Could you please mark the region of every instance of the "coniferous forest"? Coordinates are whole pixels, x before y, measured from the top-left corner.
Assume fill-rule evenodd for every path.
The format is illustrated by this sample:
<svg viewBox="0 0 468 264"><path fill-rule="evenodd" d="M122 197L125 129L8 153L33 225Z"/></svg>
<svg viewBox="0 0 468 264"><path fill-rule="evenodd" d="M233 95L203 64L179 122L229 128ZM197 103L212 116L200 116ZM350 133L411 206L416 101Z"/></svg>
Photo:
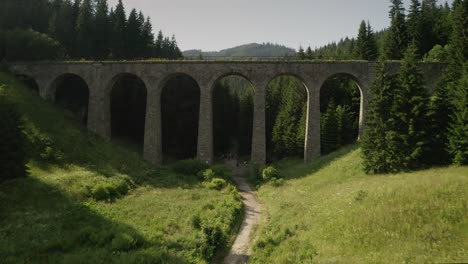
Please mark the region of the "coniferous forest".
<svg viewBox="0 0 468 264"><path fill-rule="evenodd" d="M388 100L387 107L394 110L375 117L375 108L369 109L369 133L362 143L367 157L378 158L370 143L369 150L366 143L382 136L387 137L385 148L395 156L391 158L382 153L381 160L392 160L396 165L386 165L390 171L415 168L427 164L466 163L465 126L463 78L467 55L467 1L455 0L452 5L440 4L435 0L412 0L409 10L405 10L401 0L391 0L389 9L390 27L375 33L369 21L362 21L356 28L357 38L346 38L315 50L299 48L296 57L300 60L326 59L337 60L363 60L374 61L403 60L403 70L398 77L378 76L374 89L387 86L394 92L381 100ZM0 58L6 60L129 60L154 58L169 59L183 58L174 36L166 38L160 30L155 38L149 17L134 9L127 11L121 1L114 7L109 7L107 0L16 0L3 2L0 17ZM289 157L302 157L304 145L307 89L300 80L292 76L280 76L270 83L267 90L266 121L268 161ZM218 82L214 90L214 136L216 157L223 157L227 155L246 156L250 154L254 87L241 77L229 76ZM163 150L167 156L175 158L190 158L196 155L199 99L197 83L188 76L177 76L168 82L163 91ZM326 154L357 140L360 104L360 88L352 76L338 75L329 78L321 87L321 152ZM141 144L143 139L145 95L138 80L126 80L115 85L136 88L133 94L115 91L114 110L118 120L113 120L113 136ZM424 82L414 66L419 61L449 63L450 67L434 94L424 93ZM373 122L385 123L384 134L373 135ZM141 118L131 119L124 103L129 100L128 106ZM403 150L403 146L393 145L387 142L404 142L405 152L400 153L392 148ZM397 162L396 156L412 156ZM370 159L368 171L381 171L372 167Z"/></svg>

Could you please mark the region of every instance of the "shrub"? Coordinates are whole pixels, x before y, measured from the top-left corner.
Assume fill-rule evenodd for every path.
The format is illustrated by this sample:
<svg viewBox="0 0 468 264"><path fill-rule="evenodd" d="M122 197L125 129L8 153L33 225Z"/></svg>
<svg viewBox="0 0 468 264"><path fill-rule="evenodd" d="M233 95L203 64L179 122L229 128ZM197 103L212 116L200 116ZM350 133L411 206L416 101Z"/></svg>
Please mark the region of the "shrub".
<svg viewBox="0 0 468 264"><path fill-rule="evenodd" d="M270 181L271 185L275 187L278 187L284 185L284 179L280 178L272 178Z"/></svg>
<svg viewBox="0 0 468 264"><path fill-rule="evenodd" d="M202 171L200 171L197 176L205 181L209 182L210 181L218 175L211 169L207 169Z"/></svg>
<svg viewBox="0 0 468 264"><path fill-rule="evenodd" d="M197 175L197 173L201 171L209 168L209 165L203 162L196 160L182 160L184 161L179 161L173 164L172 167L174 171L180 174L187 175Z"/></svg>
<svg viewBox="0 0 468 264"><path fill-rule="evenodd" d="M94 187L92 190L92 196L95 200L100 201L104 200L108 200L110 196L108 189L107 187L102 184L99 184L95 186Z"/></svg>
<svg viewBox="0 0 468 264"><path fill-rule="evenodd" d="M262 170L262 176L263 180L267 181L271 180L275 178L277 179L281 178L276 168L270 166Z"/></svg>
<svg viewBox="0 0 468 264"><path fill-rule="evenodd" d="M0 95L0 136L1 140L0 149L0 181L25 176L26 174L26 165L27 160L26 149L26 138L24 132L23 124L20 113L15 105L11 103L4 97Z"/></svg>
<svg viewBox="0 0 468 264"><path fill-rule="evenodd" d="M119 233L112 239L111 246L112 250L117 251L128 251L132 249L134 249L138 247L138 238L135 237L127 233Z"/></svg>
<svg viewBox="0 0 468 264"><path fill-rule="evenodd" d="M226 180L219 178L213 178L212 180L206 183L206 186L210 189L221 190L225 188L227 184Z"/></svg>

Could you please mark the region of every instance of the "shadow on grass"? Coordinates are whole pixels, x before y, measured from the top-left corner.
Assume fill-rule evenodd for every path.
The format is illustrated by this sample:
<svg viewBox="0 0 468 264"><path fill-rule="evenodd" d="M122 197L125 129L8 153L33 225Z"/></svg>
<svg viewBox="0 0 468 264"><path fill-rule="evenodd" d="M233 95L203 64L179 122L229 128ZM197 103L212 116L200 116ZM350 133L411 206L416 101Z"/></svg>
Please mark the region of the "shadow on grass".
<svg viewBox="0 0 468 264"><path fill-rule="evenodd" d="M141 234L131 226L112 221L97 213L85 205L75 202L55 188L32 177L28 177L8 182L0 185L0 254L2 258L2 263L143 263L184 263L183 259L173 255L164 250L173 247L180 247L180 245L164 245L146 241Z"/></svg>

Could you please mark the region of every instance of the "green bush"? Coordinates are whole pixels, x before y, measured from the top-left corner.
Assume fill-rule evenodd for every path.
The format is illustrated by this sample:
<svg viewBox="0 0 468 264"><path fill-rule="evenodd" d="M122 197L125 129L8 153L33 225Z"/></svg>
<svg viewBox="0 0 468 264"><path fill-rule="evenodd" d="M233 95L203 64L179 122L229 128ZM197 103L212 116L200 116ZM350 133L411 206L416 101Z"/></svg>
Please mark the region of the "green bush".
<svg viewBox="0 0 468 264"><path fill-rule="evenodd" d="M182 160L184 161L179 161L173 164L172 167L174 171L180 174L187 175L196 175L201 171L209 168L209 165L203 162L196 160Z"/></svg>
<svg viewBox="0 0 468 264"><path fill-rule="evenodd" d="M111 246L112 250L117 251L128 251L137 248L139 240L135 237L127 233L119 233L112 239Z"/></svg>
<svg viewBox="0 0 468 264"><path fill-rule="evenodd" d="M284 185L284 181L285 183L284 179L280 178L272 178L270 181L271 185L275 187L278 187Z"/></svg>
<svg viewBox="0 0 468 264"><path fill-rule="evenodd" d="M213 178L212 180L206 183L207 188L211 189L220 190L224 189L227 185L227 184L226 180L219 178Z"/></svg>
<svg viewBox="0 0 468 264"><path fill-rule="evenodd" d="M0 95L0 136L1 140L0 149L0 181L21 177L26 175L26 165L27 160L26 149L26 138L24 132L23 124L20 113L15 105L11 103L4 97Z"/></svg>
<svg viewBox="0 0 468 264"><path fill-rule="evenodd" d="M119 179L108 182L100 183L93 187L91 191L91 196L97 201L112 200L118 198L127 194L130 189L130 187L128 183L125 179Z"/></svg>
<svg viewBox="0 0 468 264"><path fill-rule="evenodd" d="M278 173L277 169L271 166L268 167L262 170L262 176L263 180L268 181L275 178L277 179L281 178L280 174Z"/></svg>
<svg viewBox="0 0 468 264"><path fill-rule="evenodd" d="M111 197L110 196L108 189L105 185L101 184L97 184L92 190L92 197L96 200L98 201L107 200Z"/></svg>
<svg viewBox="0 0 468 264"><path fill-rule="evenodd" d="M210 181L214 178L218 176L217 175L212 169L205 169L207 170L199 171L198 174L197 174L199 178L204 180L205 181L209 182Z"/></svg>

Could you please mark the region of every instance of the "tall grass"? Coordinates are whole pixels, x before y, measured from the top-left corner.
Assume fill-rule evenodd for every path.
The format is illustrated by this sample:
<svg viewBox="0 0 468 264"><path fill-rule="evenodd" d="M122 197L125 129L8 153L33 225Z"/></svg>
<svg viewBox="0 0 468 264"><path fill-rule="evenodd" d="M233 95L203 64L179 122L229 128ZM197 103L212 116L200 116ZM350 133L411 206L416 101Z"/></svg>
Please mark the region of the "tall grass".
<svg viewBox="0 0 468 264"><path fill-rule="evenodd" d="M138 153L102 140L66 114L60 109L41 99L8 74L0 73L0 92L16 103L24 116L27 135L30 141L29 151L31 158L28 177L0 184L0 254L2 263L208 263L216 251L226 247L228 240L236 231L241 212L241 203L238 195L231 187L220 190L210 190L193 174L186 175L176 172L169 166L155 169L145 162ZM212 244L206 228L217 228L220 239L216 245ZM203 228L193 225L193 218L201 218Z"/></svg>
<svg viewBox="0 0 468 264"><path fill-rule="evenodd" d="M259 195L266 205L268 213L268 221L262 228L254 249L253 263L389 263L468 262L468 167L438 168L416 172L387 175L365 175L361 168L360 150L355 146L351 146L323 158L313 164L303 164L298 161L286 161L275 164L286 178L285 186L279 187L265 185L259 188Z"/></svg>

